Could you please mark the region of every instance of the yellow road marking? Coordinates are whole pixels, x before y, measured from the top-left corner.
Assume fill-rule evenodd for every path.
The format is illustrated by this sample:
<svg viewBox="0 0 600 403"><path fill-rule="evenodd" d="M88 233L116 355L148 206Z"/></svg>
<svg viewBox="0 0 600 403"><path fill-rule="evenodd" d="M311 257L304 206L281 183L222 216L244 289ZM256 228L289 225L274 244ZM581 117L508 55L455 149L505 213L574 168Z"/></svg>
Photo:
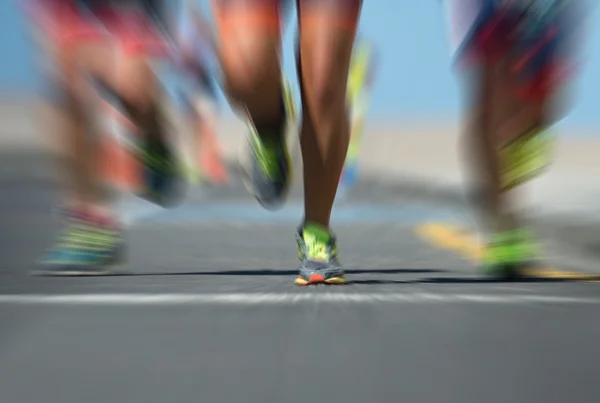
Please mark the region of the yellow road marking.
<svg viewBox="0 0 600 403"><path fill-rule="evenodd" d="M462 228L453 225L442 223L427 223L416 228L416 232L419 236L433 245L439 248L450 250L456 252L470 261L478 264L482 255L483 246L478 237ZM539 278L554 279L576 280L588 282L596 282L600 281L598 276L581 273L563 271L552 268L542 268L538 269L530 269L525 272L527 276Z"/></svg>

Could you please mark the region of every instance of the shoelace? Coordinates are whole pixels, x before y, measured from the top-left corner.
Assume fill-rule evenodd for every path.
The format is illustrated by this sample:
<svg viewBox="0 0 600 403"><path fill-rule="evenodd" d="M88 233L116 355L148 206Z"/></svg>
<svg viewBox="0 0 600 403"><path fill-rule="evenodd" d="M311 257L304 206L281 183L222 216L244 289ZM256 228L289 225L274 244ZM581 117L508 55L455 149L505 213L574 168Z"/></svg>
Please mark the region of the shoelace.
<svg viewBox="0 0 600 403"><path fill-rule="evenodd" d="M300 245L302 250L299 251L299 257L301 261L303 257L305 257L310 260L327 261L335 261L337 258L337 248L331 246L331 244L320 241L310 234L306 234L300 237Z"/></svg>

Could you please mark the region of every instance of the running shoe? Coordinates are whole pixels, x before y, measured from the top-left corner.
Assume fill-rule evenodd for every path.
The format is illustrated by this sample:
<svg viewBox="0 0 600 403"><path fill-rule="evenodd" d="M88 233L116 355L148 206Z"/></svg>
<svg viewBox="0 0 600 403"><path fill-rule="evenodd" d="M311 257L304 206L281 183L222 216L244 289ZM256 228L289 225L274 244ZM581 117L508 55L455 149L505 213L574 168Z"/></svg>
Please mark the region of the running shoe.
<svg viewBox="0 0 600 403"><path fill-rule="evenodd" d="M337 247L336 238L330 233L327 241L320 240L318 237L302 228L300 228L297 233L298 257L301 262L299 269L299 274L295 281L296 285L302 286L318 284L328 284L335 285L347 283L345 276L337 255Z"/></svg>
<svg viewBox="0 0 600 403"><path fill-rule="evenodd" d="M530 231L523 229L509 231L493 235L484 250L483 257L483 268L486 273L495 277L502 278L510 278L519 277L526 273L522 271L533 263L536 259L538 255L537 246Z"/></svg>
<svg viewBox="0 0 600 403"><path fill-rule="evenodd" d="M121 264L124 257L124 241L119 227L112 223L100 222L82 214L72 213L70 223L59 237L57 243L41 260L41 269L33 272L34 275L51 276L88 276L114 274L114 265Z"/></svg>
<svg viewBox="0 0 600 403"><path fill-rule="evenodd" d="M253 123L249 121L248 130L250 165L250 169L245 175L246 186L262 206L268 209L276 209L284 203L290 189L292 174L292 165L286 137L286 133L289 123L295 120L295 109L290 92L289 85L284 85L284 100L286 112L286 122L281 132L267 139L262 139Z"/></svg>

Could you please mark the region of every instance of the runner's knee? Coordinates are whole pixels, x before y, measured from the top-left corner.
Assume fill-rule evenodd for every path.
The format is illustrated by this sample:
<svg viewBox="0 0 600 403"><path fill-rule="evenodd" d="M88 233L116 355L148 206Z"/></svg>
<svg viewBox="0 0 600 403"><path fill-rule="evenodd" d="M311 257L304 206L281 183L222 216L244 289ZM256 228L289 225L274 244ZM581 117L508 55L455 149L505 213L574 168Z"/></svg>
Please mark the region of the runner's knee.
<svg viewBox="0 0 600 403"><path fill-rule="evenodd" d="M302 77L301 75L303 93L305 100L311 110L311 116L326 116L346 108L346 97L348 68L347 63L343 64L339 62L345 58L340 59L333 57L307 57L302 60Z"/></svg>

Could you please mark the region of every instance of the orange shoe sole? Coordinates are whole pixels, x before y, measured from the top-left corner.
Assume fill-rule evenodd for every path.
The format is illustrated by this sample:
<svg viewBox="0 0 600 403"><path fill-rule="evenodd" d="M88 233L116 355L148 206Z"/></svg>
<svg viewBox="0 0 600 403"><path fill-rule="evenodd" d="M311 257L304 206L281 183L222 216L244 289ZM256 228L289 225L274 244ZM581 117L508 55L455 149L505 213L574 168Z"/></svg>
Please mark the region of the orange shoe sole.
<svg viewBox="0 0 600 403"><path fill-rule="evenodd" d="M298 276L295 280L295 284L299 286L304 286L321 284L334 285L341 285L349 283L345 278L341 276L333 277L326 279L320 274L315 273L310 275L308 279L303 278L302 276Z"/></svg>

